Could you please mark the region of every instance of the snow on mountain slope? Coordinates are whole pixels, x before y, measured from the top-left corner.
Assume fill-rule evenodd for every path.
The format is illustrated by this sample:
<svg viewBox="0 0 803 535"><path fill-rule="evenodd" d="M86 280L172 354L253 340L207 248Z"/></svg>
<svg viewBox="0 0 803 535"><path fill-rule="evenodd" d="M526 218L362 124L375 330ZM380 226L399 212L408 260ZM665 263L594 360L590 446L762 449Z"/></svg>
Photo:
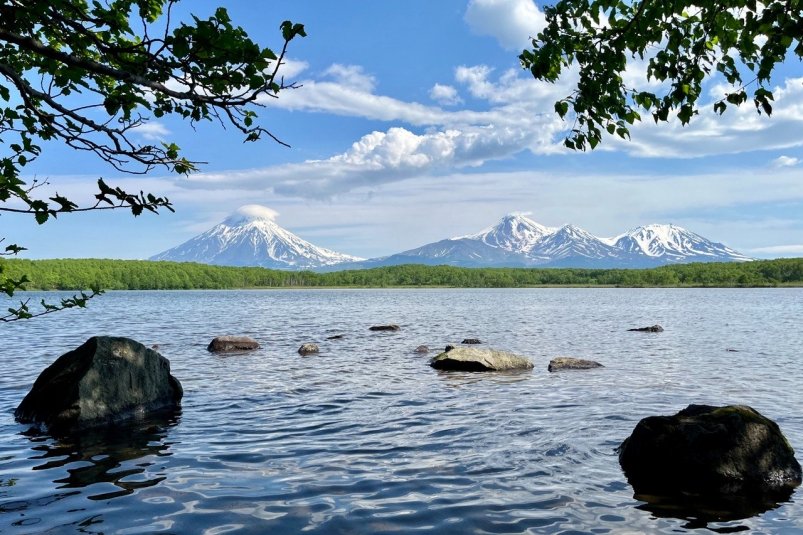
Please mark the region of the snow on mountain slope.
<svg viewBox="0 0 803 535"><path fill-rule="evenodd" d="M598 260L618 259L625 256L622 250L606 243L582 229L573 225L566 225L539 240L529 249L528 256L539 263L547 263L567 259L576 258Z"/></svg>
<svg viewBox="0 0 803 535"><path fill-rule="evenodd" d="M270 209L257 205L248 205L242 207L234 214L218 225L180 245L151 257L150 260L164 260L236 266L258 266L276 269L287 269L291 270L310 269L346 262L354 262L362 259L316 246L280 226L273 220L276 214Z"/></svg>
<svg viewBox="0 0 803 535"><path fill-rule="evenodd" d="M469 239L478 240L487 245L513 252L528 253L539 240L557 231L557 229L543 226L521 214L508 214L499 223L478 233L463 237Z"/></svg>
<svg viewBox="0 0 803 535"><path fill-rule="evenodd" d="M749 261L750 258L720 243L713 242L697 234L675 225L652 224L635 228L621 235L607 240L614 246L630 253L643 255L669 263L699 261Z"/></svg>

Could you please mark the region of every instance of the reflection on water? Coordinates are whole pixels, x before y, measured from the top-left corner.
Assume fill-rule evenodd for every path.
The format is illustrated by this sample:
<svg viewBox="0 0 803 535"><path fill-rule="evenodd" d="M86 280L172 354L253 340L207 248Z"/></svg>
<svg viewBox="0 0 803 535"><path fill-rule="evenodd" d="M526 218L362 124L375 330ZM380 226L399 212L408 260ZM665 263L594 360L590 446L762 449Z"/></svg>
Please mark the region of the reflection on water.
<svg viewBox="0 0 803 535"><path fill-rule="evenodd" d="M746 495L712 496L686 495L662 496L639 494L634 495L635 499L647 502L637 508L648 511L657 517L674 518L688 521L683 526L688 529L708 528L713 531L724 533L751 530L749 526L734 521L748 519L778 508L789 502L794 491L789 490L770 495L764 494ZM717 527L708 525L726 523L727 525Z"/></svg>
<svg viewBox="0 0 803 535"><path fill-rule="evenodd" d="M295 533L316 534L503 533L677 533L698 530L791 534L803 532L803 506L792 497L785 503L705 503L695 498L677 501L634 494L619 466L615 450L644 416L674 413L690 404L749 404L777 422L795 449L803 452L803 397L794 395L803 385L799 354L803 336L799 321L803 290L677 290L547 289L526 290L111 292L86 309L0 327L3 337L20 343L0 347L0 533ZM13 411L44 366L93 335L129 336L149 346L157 344L186 390L180 416L60 439L32 432L13 421ZM491 347L531 357L536 368L527 372L496 374L436 371L428 366L430 356L411 352L420 345L438 348L474 335ZM248 334L262 343L261 350L223 358L205 351L210 339L221 334ZM567 373L547 373L548 360L562 354L602 362L605 368ZM667 330L654 336L637 336L625 328L658 323ZM319 343L320 355L300 357L296 351L303 342ZM393 322L403 327L393 334L369 332L368 326Z"/></svg>

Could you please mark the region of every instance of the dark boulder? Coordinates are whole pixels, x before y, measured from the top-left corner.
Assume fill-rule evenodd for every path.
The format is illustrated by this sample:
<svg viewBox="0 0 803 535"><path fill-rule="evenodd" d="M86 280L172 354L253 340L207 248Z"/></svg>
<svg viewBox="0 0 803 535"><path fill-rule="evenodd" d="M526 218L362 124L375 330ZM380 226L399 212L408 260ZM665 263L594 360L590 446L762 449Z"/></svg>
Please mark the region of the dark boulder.
<svg viewBox="0 0 803 535"><path fill-rule="evenodd" d="M657 324L652 326L647 327L635 328L628 329L628 331L635 332L662 332L664 331L663 327Z"/></svg>
<svg viewBox="0 0 803 535"><path fill-rule="evenodd" d="M449 351L441 353L433 358L429 364L434 368L444 370L477 371L492 371L523 370L532 369L533 365L530 359L506 352L490 349L456 347Z"/></svg>
<svg viewBox="0 0 803 535"><path fill-rule="evenodd" d="M551 360L548 365L548 371L553 372L563 370L582 370L603 367L603 365L595 361L581 359L569 357L558 357Z"/></svg>
<svg viewBox="0 0 803 535"><path fill-rule="evenodd" d="M213 352L225 352L246 351L258 349L260 347L258 342L251 338L246 336L220 336L213 339L207 347L208 351Z"/></svg>
<svg viewBox="0 0 803 535"><path fill-rule="evenodd" d="M482 344L482 340L475 338L465 338L467 339L463 339L461 343L467 345L471 345Z"/></svg>
<svg viewBox="0 0 803 535"><path fill-rule="evenodd" d="M419 346L415 348L414 353L422 354L430 352L428 346L424 345L419 345Z"/></svg>
<svg viewBox="0 0 803 535"><path fill-rule="evenodd" d="M388 324L386 325L379 325L371 326L368 330L375 331L398 331L400 330L400 326L395 324Z"/></svg>
<svg viewBox="0 0 803 535"><path fill-rule="evenodd" d="M448 352L454 349L455 347L456 346L450 344L445 346L444 352Z"/></svg>
<svg viewBox="0 0 803 535"><path fill-rule="evenodd" d="M696 494L704 496L753 495L788 494L801 483L801 466L795 458L793 449L776 424L748 406L723 406L690 405L673 416L653 416L641 420L619 449L619 461L627 477L637 494L662 495Z"/></svg>
<svg viewBox="0 0 803 535"><path fill-rule="evenodd" d="M158 353L131 339L114 337L93 337L76 349L63 355L41 373L14 413L19 422L40 424L53 432L62 432L111 424L146 416L150 413L177 408L184 392L178 380L170 374L170 362Z"/></svg>
<svg viewBox="0 0 803 535"><path fill-rule="evenodd" d="M338 335L333 335L326 338L328 340L337 340L342 339L346 336L343 334L336 334Z"/></svg>
<svg viewBox="0 0 803 535"><path fill-rule="evenodd" d="M314 343L303 343L298 350L298 352L301 356L312 354L317 354L319 351L319 346Z"/></svg>

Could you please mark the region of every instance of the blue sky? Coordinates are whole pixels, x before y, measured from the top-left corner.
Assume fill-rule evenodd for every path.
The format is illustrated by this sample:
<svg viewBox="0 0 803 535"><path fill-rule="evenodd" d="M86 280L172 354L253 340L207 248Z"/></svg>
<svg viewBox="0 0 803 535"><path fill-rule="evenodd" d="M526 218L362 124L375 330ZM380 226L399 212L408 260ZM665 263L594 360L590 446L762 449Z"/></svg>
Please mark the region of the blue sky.
<svg viewBox="0 0 803 535"><path fill-rule="evenodd" d="M674 223L754 257L803 256L803 85L799 61L793 59L778 71L774 116L758 116L750 104L715 117L708 105L690 125L643 123L632 129L632 142L608 139L594 153L578 153L561 148L565 124L551 112L554 101L568 94L572 75L554 86L538 82L519 67L517 55L543 22L540 5L528 0L410 0L399 2L275 0L271 2L194 0L180 3L182 12L208 16L219 4L261 44L280 46L278 26L284 18L305 24L309 37L292 42L284 74L303 87L283 93L259 112L261 124L292 146L287 149L267 140L244 145L235 133L210 122L194 130L178 120L153 120L139 135L143 141L174 140L190 158L207 162L200 173L180 179L159 171L146 176L124 176L87 156L47 143L43 156L25 170L69 198L90 200L98 176L110 183L169 196L178 212L134 218L124 212L67 215L39 227L31 219L6 214L1 219L8 241L28 246L27 258L87 257L145 258L178 244L207 229L244 204L260 204L277 212L276 222L317 245L363 257L387 255L447 237L477 232L510 212L524 212L548 227L573 223L600 237L612 236L644 223ZM724 90L719 79L707 81L710 102ZM644 71L644 63L634 62L627 72L636 81Z"/></svg>

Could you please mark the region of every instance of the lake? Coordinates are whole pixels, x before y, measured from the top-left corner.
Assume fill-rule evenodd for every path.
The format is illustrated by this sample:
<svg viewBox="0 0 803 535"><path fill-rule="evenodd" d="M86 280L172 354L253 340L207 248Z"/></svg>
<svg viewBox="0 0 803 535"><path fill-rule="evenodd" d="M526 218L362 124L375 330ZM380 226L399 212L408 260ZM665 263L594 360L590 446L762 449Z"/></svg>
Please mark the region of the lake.
<svg viewBox="0 0 803 535"><path fill-rule="evenodd" d="M803 460L803 289L550 289L294 290L237 291L110 292L90 302L88 308L0 326L0 531L4 533L390 533L663 533L698 532L802 533L803 513L799 489L788 502L746 519L657 509L635 498L620 468L615 449L644 416L675 413L689 404L748 404L776 421ZM56 358L95 335L126 336L160 348L185 390L180 414L64 441L36 433L14 421L13 412L40 372ZM536 369L516 374L438 372L427 363L444 345L478 337L485 345L531 357ZM211 338L223 334L245 334L258 340L263 348L247 354L219 356L205 350ZM598 360L604 369L547 373L548 360L561 355ZM296 349L304 342L318 342L321 354L300 357ZM370 332L371 324L399 323L399 332ZM638 333L625 330L659 323L663 333ZM412 352L423 343L433 349L428 356Z"/></svg>

